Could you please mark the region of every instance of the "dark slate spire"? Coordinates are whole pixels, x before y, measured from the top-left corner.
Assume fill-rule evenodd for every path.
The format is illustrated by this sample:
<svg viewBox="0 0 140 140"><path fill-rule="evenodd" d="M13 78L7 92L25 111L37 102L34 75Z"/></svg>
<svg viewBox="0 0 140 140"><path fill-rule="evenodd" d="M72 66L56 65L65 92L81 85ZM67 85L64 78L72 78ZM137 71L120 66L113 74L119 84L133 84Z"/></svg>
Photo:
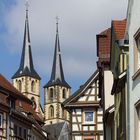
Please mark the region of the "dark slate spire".
<svg viewBox="0 0 140 140"><path fill-rule="evenodd" d="M49 81L44 87L48 87L50 86L57 85L64 86L70 88L70 87L66 81L65 80L63 70L61 58L60 46L59 41L58 25L58 19L57 17L56 28L56 33L55 48L54 54L53 65L52 70L51 77Z"/></svg>
<svg viewBox="0 0 140 140"><path fill-rule="evenodd" d="M26 15L25 24L24 37L23 46L21 59L19 68L17 72L13 75L12 79L23 76L29 76L40 80L40 77L35 70L33 64L31 49L30 41L29 30L28 14L28 3L26 3Z"/></svg>

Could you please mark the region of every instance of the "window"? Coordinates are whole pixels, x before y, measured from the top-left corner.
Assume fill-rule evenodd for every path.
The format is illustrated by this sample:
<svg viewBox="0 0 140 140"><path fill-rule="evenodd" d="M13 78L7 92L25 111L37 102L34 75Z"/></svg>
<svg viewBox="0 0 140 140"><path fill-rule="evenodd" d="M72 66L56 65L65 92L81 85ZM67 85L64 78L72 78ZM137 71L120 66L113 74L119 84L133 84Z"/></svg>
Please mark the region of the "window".
<svg viewBox="0 0 140 140"><path fill-rule="evenodd" d="M21 93L22 89L22 84L20 80L18 82L18 89Z"/></svg>
<svg viewBox="0 0 140 140"><path fill-rule="evenodd" d="M27 137L27 131L28 130L24 129L24 139L28 138Z"/></svg>
<svg viewBox="0 0 140 140"><path fill-rule="evenodd" d="M10 100L10 106L11 108L15 108L15 101L11 99Z"/></svg>
<svg viewBox="0 0 140 140"><path fill-rule="evenodd" d="M35 83L36 82L32 81L31 86L31 91L34 92L35 92L36 88Z"/></svg>
<svg viewBox="0 0 140 140"><path fill-rule="evenodd" d="M53 118L54 116L54 107L51 105L49 108L49 118Z"/></svg>
<svg viewBox="0 0 140 140"><path fill-rule="evenodd" d="M134 72L137 73L138 76L140 74L136 72L140 69L140 29L137 29L139 30L135 33L134 38L135 41L133 42L135 43L134 46L134 51L133 49L134 55L133 53L134 59ZM136 75L135 77L137 77ZM134 77L134 79L135 79L135 78Z"/></svg>
<svg viewBox="0 0 140 140"><path fill-rule="evenodd" d="M17 125L14 125L14 135L17 136Z"/></svg>
<svg viewBox="0 0 140 140"><path fill-rule="evenodd" d="M91 111L86 111L85 114L85 123L93 123L94 122L93 118L94 120L94 115L93 117L94 113Z"/></svg>
<svg viewBox="0 0 140 140"><path fill-rule="evenodd" d="M52 99L54 95L53 96L54 93L54 89L52 88L50 88L50 99Z"/></svg>
<svg viewBox="0 0 140 140"><path fill-rule="evenodd" d="M126 69L127 67L126 63L127 65L127 55L125 53L121 53L119 57L119 68L120 66L119 70L119 74L123 73Z"/></svg>
<svg viewBox="0 0 140 140"><path fill-rule="evenodd" d="M22 139L27 140L28 134L27 136L28 129L24 128L21 126L14 124L14 137L18 139L19 140L20 139L24 140Z"/></svg>
<svg viewBox="0 0 140 140"><path fill-rule="evenodd" d="M140 139L140 103L139 101L137 106L136 104L135 112L133 113L135 113L134 122L134 129L135 135L135 139L138 140Z"/></svg>
<svg viewBox="0 0 140 140"><path fill-rule="evenodd" d="M22 137L22 129L23 128L19 127L19 136Z"/></svg>
<svg viewBox="0 0 140 140"><path fill-rule="evenodd" d="M66 97L66 91L67 90L63 89L63 93L62 93L64 100Z"/></svg>
<svg viewBox="0 0 140 140"><path fill-rule="evenodd" d="M2 128L3 122L3 116L0 112L0 128Z"/></svg>
<svg viewBox="0 0 140 140"><path fill-rule="evenodd" d="M140 38L139 38L135 41L137 41L137 45L138 55L138 68L140 68Z"/></svg>

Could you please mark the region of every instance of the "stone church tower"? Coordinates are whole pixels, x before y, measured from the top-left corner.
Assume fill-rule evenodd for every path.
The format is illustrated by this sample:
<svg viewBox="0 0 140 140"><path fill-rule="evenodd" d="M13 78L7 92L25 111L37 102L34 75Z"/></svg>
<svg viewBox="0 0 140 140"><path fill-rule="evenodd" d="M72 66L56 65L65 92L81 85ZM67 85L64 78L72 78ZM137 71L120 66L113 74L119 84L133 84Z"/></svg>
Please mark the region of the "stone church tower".
<svg viewBox="0 0 140 140"><path fill-rule="evenodd" d="M68 112L67 112L63 109L62 109L61 105L70 95L70 87L66 81L65 80L63 72L61 57L60 48L59 40L58 25L58 21L56 24L56 36L55 45L54 56L52 70L51 77L49 81L44 87L44 95L45 93L44 102L44 109L45 123L46 125L53 124L61 122L67 121L69 120L69 116Z"/></svg>
<svg viewBox="0 0 140 140"><path fill-rule="evenodd" d="M26 12L25 26L24 37L23 46L21 59L19 68L18 68L17 72L13 75L12 80L14 87L15 87L22 93L30 99L32 100L33 104L33 106L36 112L39 113L41 112L40 99L40 79L41 79L37 72L35 71L33 63L31 48L30 39L29 30L28 13L28 9L27 7Z"/></svg>

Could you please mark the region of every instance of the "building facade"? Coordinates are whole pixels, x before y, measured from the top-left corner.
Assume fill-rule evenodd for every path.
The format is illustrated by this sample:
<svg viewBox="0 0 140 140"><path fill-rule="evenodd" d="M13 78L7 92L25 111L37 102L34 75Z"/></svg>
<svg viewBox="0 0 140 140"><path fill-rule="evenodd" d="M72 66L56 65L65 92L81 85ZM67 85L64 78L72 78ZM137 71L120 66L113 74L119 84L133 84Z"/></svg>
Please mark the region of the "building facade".
<svg viewBox="0 0 140 140"><path fill-rule="evenodd" d="M99 74L98 69L78 90L63 103L63 107L69 111L70 115L70 125L71 131L70 129L71 135L71 139L74 140L103 140L103 124L102 120L103 112L102 108L101 108L99 103L100 99L98 98L99 90L99 82L98 77L99 79Z"/></svg>
<svg viewBox="0 0 140 140"><path fill-rule="evenodd" d="M47 138L47 133L42 130L41 125L43 125L43 122L33 108L32 103L27 97L23 95L17 90L13 87L11 83L9 83L1 74L0 76L0 91L1 101L0 112L0 121L1 125L0 132L0 138L3 140L29 140L27 139L36 140L46 140Z"/></svg>
<svg viewBox="0 0 140 140"><path fill-rule="evenodd" d="M111 33L111 28L108 28L96 36L97 44L97 58L98 56L97 66L99 70L99 89L100 105L102 106L103 110L103 115L104 133L104 140L111 140L113 139L114 127L114 96L111 95L111 91L113 83L113 75L110 69L110 51Z"/></svg>
<svg viewBox="0 0 140 140"><path fill-rule="evenodd" d="M140 46L139 42L140 32L140 12L139 7L140 1L136 0L129 0L128 4L127 17L127 23L125 37L129 39L129 74L129 104L128 113L129 111L128 117L129 123L128 140L139 140L140 138L140 110L139 112L140 104L140 96L139 92L140 86L139 80L140 81L140 59Z"/></svg>
<svg viewBox="0 0 140 140"><path fill-rule="evenodd" d="M116 20L112 21L111 32L111 43L110 63L110 68L113 74L114 79L111 93L114 97L114 109L115 107L114 114L114 134L113 136L114 140L127 140L128 138L128 85L127 72L128 50L129 52L128 45L128 40L125 39L126 20L126 19L122 20Z"/></svg>

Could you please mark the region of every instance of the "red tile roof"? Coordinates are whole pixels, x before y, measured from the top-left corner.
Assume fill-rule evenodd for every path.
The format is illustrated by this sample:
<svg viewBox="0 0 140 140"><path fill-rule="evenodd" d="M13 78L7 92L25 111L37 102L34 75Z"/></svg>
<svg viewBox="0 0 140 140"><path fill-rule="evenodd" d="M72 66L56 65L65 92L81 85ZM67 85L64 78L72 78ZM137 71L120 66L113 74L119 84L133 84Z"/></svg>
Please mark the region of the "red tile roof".
<svg viewBox="0 0 140 140"><path fill-rule="evenodd" d="M7 99L7 95L4 94L0 92L0 104L1 104L8 107Z"/></svg>
<svg viewBox="0 0 140 140"><path fill-rule="evenodd" d="M114 29L116 36L116 40L119 40L124 38L125 31L126 25L126 19L122 20L113 20L112 22L112 26Z"/></svg>
<svg viewBox="0 0 140 140"><path fill-rule="evenodd" d="M41 120L41 119L36 113L31 104L28 103L24 101L18 100L16 100L16 109L19 110L20 110L26 113L31 113L35 119L36 120L40 122L43 122L43 120Z"/></svg>
<svg viewBox="0 0 140 140"><path fill-rule="evenodd" d="M27 97L22 94L8 81L4 76L0 74L0 87L4 89L6 91L12 96L16 98L20 98L21 99L26 100L26 101L31 103L31 102Z"/></svg>
<svg viewBox="0 0 140 140"><path fill-rule="evenodd" d="M100 59L108 60L109 62L110 54L110 47L111 33L111 28L109 28L105 30L96 36L97 42L97 55L99 58Z"/></svg>
<svg viewBox="0 0 140 140"><path fill-rule="evenodd" d="M32 102L25 96L21 93L7 80L6 79L3 75L0 74L0 87L7 91L11 96L16 98L16 109L22 108L21 107L21 105L24 112L33 114L33 116L37 121L42 122L42 121L38 115L36 113L32 106Z"/></svg>

